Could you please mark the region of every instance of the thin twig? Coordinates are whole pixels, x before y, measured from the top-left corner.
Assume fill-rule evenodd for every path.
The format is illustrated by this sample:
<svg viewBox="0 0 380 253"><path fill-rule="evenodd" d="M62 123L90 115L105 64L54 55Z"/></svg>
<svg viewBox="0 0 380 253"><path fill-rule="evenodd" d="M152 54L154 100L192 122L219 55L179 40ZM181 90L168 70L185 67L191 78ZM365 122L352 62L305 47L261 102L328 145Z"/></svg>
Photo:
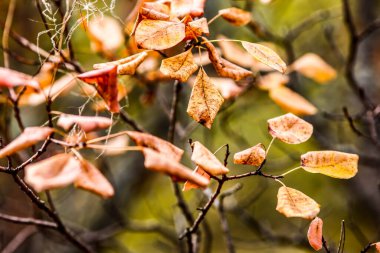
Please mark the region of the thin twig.
<svg viewBox="0 0 380 253"><path fill-rule="evenodd" d="M324 237L322 235L322 245L326 252L326 253L330 253L330 249L329 249L326 241Z"/></svg>
<svg viewBox="0 0 380 253"><path fill-rule="evenodd" d="M342 253L344 252L345 238L345 222L346 221L342 220L341 225L341 231L340 236L339 245L337 253Z"/></svg>
<svg viewBox="0 0 380 253"><path fill-rule="evenodd" d="M28 225L34 225L47 228L51 228L55 229L57 228L57 224L53 222L33 218L19 217L11 215L0 213L0 219L3 220L14 223Z"/></svg>
<svg viewBox="0 0 380 253"><path fill-rule="evenodd" d="M7 14L3 32L2 41L2 46L5 50L3 52L3 57L4 65L7 69L8 68L10 67L9 58L7 51L9 48L9 35L11 28L13 20L16 4L16 0L10 0Z"/></svg>

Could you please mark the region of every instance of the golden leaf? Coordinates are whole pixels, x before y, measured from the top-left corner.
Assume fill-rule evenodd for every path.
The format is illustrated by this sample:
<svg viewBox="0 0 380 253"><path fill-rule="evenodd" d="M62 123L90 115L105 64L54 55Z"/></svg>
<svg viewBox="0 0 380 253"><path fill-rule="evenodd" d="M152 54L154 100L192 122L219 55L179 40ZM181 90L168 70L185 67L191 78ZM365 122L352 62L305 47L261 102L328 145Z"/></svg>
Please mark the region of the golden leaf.
<svg viewBox="0 0 380 253"><path fill-rule="evenodd" d="M112 124L112 120L109 118L97 116L83 116L67 114L61 114L57 122L57 125L61 127L66 131L70 129L74 124L76 124L85 132L89 132L110 127Z"/></svg>
<svg viewBox="0 0 380 253"><path fill-rule="evenodd" d="M276 72L272 72L262 76L261 75L257 82L257 87L262 90L271 90L280 87L289 82L289 77L280 73Z"/></svg>
<svg viewBox="0 0 380 253"><path fill-rule="evenodd" d="M298 117L290 113L284 115L270 119L268 121L268 129L270 134L281 141L290 144L298 144L307 141L311 137L313 130L313 126L309 123Z"/></svg>
<svg viewBox="0 0 380 253"><path fill-rule="evenodd" d="M234 163L237 164L251 165L256 166L260 166L265 159L266 157L266 153L265 148L263 144L259 143L259 144L245 150L235 153L234 158Z"/></svg>
<svg viewBox="0 0 380 253"><path fill-rule="evenodd" d="M347 179L351 178L355 176L358 170L358 162L359 158L358 155L354 154L347 153L335 151L312 151L302 155L301 158L301 165L303 169L311 173L320 173L332 177L342 179Z"/></svg>
<svg viewBox="0 0 380 253"><path fill-rule="evenodd" d="M307 234L308 239L309 243L313 249L317 251L321 249L322 249L323 245L322 238L322 234L323 222L321 218L317 217L314 219L313 219L309 226L309 228Z"/></svg>
<svg viewBox="0 0 380 253"><path fill-rule="evenodd" d="M280 57L280 56L271 49L265 46L255 43L253 43L242 41L243 46L247 51L249 53L257 60L261 62L282 73L285 73L287 68L285 63Z"/></svg>
<svg viewBox="0 0 380 253"><path fill-rule="evenodd" d="M197 166L193 172L194 173L199 175L203 177L207 180L210 180L210 175L204 170L201 167ZM198 185L190 182L191 181L186 181L183 187L183 191L186 191L191 189L195 189L202 188Z"/></svg>
<svg viewBox="0 0 380 253"><path fill-rule="evenodd" d="M300 116L305 115L313 115L317 113L318 109L312 104L307 100L299 94L284 86L279 87L275 88L269 90L269 97L278 105L285 111L293 113Z"/></svg>
<svg viewBox="0 0 380 253"><path fill-rule="evenodd" d="M194 84L192 90L189 102L187 109L187 112L194 120L208 128L211 129L212 124L220 108L224 101L223 97L220 94L216 88L211 82L211 81L202 67L199 71Z"/></svg>
<svg viewBox="0 0 380 253"><path fill-rule="evenodd" d="M232 8L228 8L219 10L219 14L227 21L236 26L243 26L247 24L251 21L251 13L235 7L230 7Z"/></svg>
<svg viewBox="0 0 380 253"><path fill-rule="evenodd" d="M276 210L281 213L288 217L298 217L306 219L312 219L317 216L320 211L319 204L309 197L303 193L295 189L289 187L281 186L278 191L277 200L278 200Z"/></svg>
<svg viewBox="0 0 380 253"><path fill-rule="evenodd" d="M182 53L169 58L164 59L161 64L160 71L171 78L179 80L181 82L186 82L191 75L198 69L198 67L194 62L193 56L191 52L191 49L188 50Z"/></svg>
<svg viewBox="0 0 380 253"><path fill-rule="evenodd" d="M183 23L157 20L144 20L139 23L136 29L135 36L136 41L139 47L147 49L158 50L162 50L170 48L176 45L182 41L185 37L185 26Z"/></svg>
<svg viewBox="0 0 380 253"><path fill-rule="evenodd" d="M199 142L197 141L192 143L193 151L191 158L191 160L208 173L214 176L226 174L230 171L215 157L216 156Z"/></svg>

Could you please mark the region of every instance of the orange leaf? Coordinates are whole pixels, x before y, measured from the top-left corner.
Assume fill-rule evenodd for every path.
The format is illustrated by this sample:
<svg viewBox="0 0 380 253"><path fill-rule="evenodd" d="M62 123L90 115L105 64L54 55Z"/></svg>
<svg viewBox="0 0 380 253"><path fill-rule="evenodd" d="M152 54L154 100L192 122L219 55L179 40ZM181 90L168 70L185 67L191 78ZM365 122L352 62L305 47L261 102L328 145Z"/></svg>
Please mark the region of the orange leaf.
<svg viewBox="0 0 380 253"><path fill-rule="evenodd" d="M208 173L215 176L220 175L226 174L230 171L215 157L216 156L199 142L197 141L192 143L193 151L191 158L191 160Z"/></svg>
<svg viewBox="0 0 380 253"><path fill-rule="evenodd" d="M312 104L307 100L299 94L284 86L280 86L269 90L269 97L285 111L293 113L297 115L313 115L317 113L318 109Z"/></svg>
<svg viewBox="0 0 380 253"><path fill-rule="evenodd" d="M207 20L206 18L201 18L194 21L188 22L186 28L186 37L189 38L195 38L202 35L202 34L209 35L209 29L208 25Z"/></svg>
<svg viewBox="0 0 380 253"><path fill-rule="evenodd" d="M152 20L166 20L166 21L170 19L170 17L168 14L160 12L160 11L150 8L144 8L144 7L140 9L140 13L144 18Z"/></svg>
<svg viewBox="0 0 380 253"><path fill-rule="evenodd" d="M6 146L0 150L0 158L4 158L5 157L13 154L19 151L27 148L41 141L43 141L47 139L54 131L55 130L49 127L28 127L24 129L24 130L21 134L10 143Z"/></svg>
<svg viewBox="0 0 380 253"><path fill-rule="evenodd" d="M181 18L186 16L189 15L192 17L198 17L203 16L204 12L204 10L205 0L172 0L171 3L171 13L173 16Z"/></svg>
<svg viewBox="0 0 380 253"><path fill-rule="evenodd" d="M120 108L117 97L118 97L117 80L117 66L110 66L98 70L94 70L83 73L77 76L81 80L87 83L92 84L97 84L96 88L99 94L105 101L111 112L119 112Z"/></svg>
<svg viewBox="0 0 380 253"><path fill-rule="evenodd" d="M243 26L247 24L251 21L251 13L248 12L238 8L232 7L231 8L227 8L225 9L219 10L219 14L226 20L232 24L236 26Z"/></svg>
<svg viewBox="0 0 380 253"><path fill-rule="evenodd" d="M108 118L104 117L94 116L83 116L67 114L61 114L57 122L57 125L61 127L66 131L70 129L74 124L76 124L85 132L89 132L110 127L112 124L112 120Z"/></svg>
<svg viewBox="0 0 380 253"><path fill-rule="evenodd" d="M210 79L207 75L203 68L201 68L197 76L194 84L192 90L188 106L187 108L187 112L194 120L208 128L211 129L212 124L220 108L224 101L223 97L220 94L214 85L212 84Z"/></svg>
<svg viewBox="0 0 380 253"><path fill-rule="evenodd" d="M289 187L281 186L278 191L277 200L278 200L276 210L281 213L288 217L298 217L306 219L312 219L317 216L320 211L319 204L309 197L303 193L295 189Z"/></svg>
<svg viewBox="0 0 380 253"><path fill-rule="evenodd" d="M251 68L255 63L255 61L251 55L247 54L245 50L234 42L228 41L230 39L222 35L218 35L216 38L219 40L218 43L224 57L228 60L243 67L247 68Z"/></svg>
<svg viewBox="0 0 380 253"><path fill-rule="evenodd" d="M29 86L37 90L40 88L38 81L34 80L33 77L17 71L6 68L0 67L0 87L11 88L18 86Z"/></svg>
<svg viewBox="0 0 380 253"><path fill-rule="evenodd" d="M313 130L313 126L309 123L298 117L290 113L284 115L270 119L268 121L268 129L270 134L274 137L286 143L291 144L297 144L302 143L306 141L311 137Z"/></svg>
<svg viewBox="0 0 380 253"><path fill-rule="evenodd" d="M273 72L262 76L258 79L257 84L258 88L262 90L271 90L282 86L289 82L289 77L280 73L276 72Z"/></svg>
<svg viewBox="0 0 380 253"><path fill-rule="evenodd" d="M314 250L318 251L318 250L322 249L323 245L322 238L322 234L323 222L321 218L317 217L310 223L309 228L307 234L308 239L309 243Z"/></svg>
<svg viewBox="0 0 380 253"><path fill-rule="evenodd" d="M376 242L378 243L375 243L375 247L377 252L380 253L380 242Z"/></svg>
<svg viewBox="0 0 380 253"><path fill-rule="evenodd" d="M156 20L144 20L139 23L136 29L135 36L136 41L139 47L147 49L158 50L162 50L170 48L176 45L182 41L185 37L185 25L180 22L176 22Z"/></svg>
<svg viewBox="0 0 380 253"><path fill-rule="evenodd" d="M213 84L215 84L216 88L217 88L224 99L229 99L234 98L238 96L244 91L244 87L241 87L236 84L235 81L232 80L228 78L224 78L212 77L210 79Z"/></svg>
<svg viewBox="0 0 380 253"><path fill-rule="evenodd" d="M198 174L208 180L210 180L210 175L204 170L200 167L198 165L193 172L193 173ZM191 181L186 181L183 188L183 191L186 191L192 189L196 189L201 188L196 184L189 182Z"/></svg>
<svg viewBox="0 0 380 253"><path fill-rule="evenodd" d="M266 153L265 148L263 144L259 143L259 144L245 150L235 153L234 158L234 163L237 164L251 165L256 166L260 166L265 159L266 157Z"/></svg>
<svg viewBox="0 0 380 253"><path fill-rule="evenodd" d="M191 52L191 49L188 50L182 53L169 58L164 59L161 64L160 71L171 78L176 79L177 79L181 82L186 82L191 75L198 69L198 67L194 62L193 56Z"/></svg>

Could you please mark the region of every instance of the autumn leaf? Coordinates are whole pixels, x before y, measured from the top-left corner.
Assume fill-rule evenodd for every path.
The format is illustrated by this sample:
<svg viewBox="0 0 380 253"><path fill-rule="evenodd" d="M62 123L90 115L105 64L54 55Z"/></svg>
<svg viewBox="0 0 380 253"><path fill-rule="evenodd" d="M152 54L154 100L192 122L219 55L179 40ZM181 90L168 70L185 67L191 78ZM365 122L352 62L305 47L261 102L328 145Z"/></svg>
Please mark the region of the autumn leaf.
<svg viewBox="0 0 380 253"><path fill-rule="evenodd" d="M214 176L227 174L230 171L215 157L216 156L199 142L197 141L192 143L193 151L191 158L191 160L199 166L208 173Z"/></svg>
<svg viewBox="0 0 380 253"><path fill-rule="evenodd" d="M147 49L158 50L162 50L170 48L176 45L182 41L185 37L185 24L178 22L164 21L158 20L142 20L139 24L136 29L135 36L136 41L139 47Z"/></svg>
<svg viewBox="0 0 380 253"><path fill-rule="evenodd" d="M164 20L166 21L170 19L170 17L169 15L158 10L152 9L154 8L148 8L144 7L140 9L140 13L143 17L144 18L152 20Z"/></svg>
<svg viewBox="0 0 380 253"><path fill-rule="evenodd" d="M290 67L290 69L296 71L309 78L321 84L325 84L331 80L336 78L337 74L335 69L328 64L319 56L313 53L307 53L296 60Z"/></svg>
<svg viewBox="0 0 380 253"><path fill-rule="evenodd" d="M210 176L206 171L201 168L202 167L197 166L193 172L194 173L199 175L203 177L208 180L210 180L211 177ZM195 189L202 188L198 185L190 182L191 181L186 181L183 187L183 191L186 191L191 189Z"/></svg>
<svg viewBox="0 0 380 253"><path fill-rule="evenodd" d="M206 18L201 18L187 23L186 28L186 38L191 38L189 39L195 38L204 34L207 35L209 35L209 29L208 25L207 20Z"/></svg>
<svg viewBox="0 0 380 253"><path fill-rule="evenodd" d="M192 17L199 17L203 16L204 12L204 10L205 0L172 0L171 3L171 14L176 17L181 18L186 16L189 15Z"/></svg>
<svg viewBox="0 0 380 253"><path fill-rule="evenodd" d="M171 78L179 80L181 82L186 82L191 75L198 69L198 67L194 62L193 56L191 52L191 49L188 50L182 53L169 58L164 59L161 64L160 71Z"/></svg>
<svg viewBox="0 0 380 253"><path fill-rule="evenodd" d="M378 242L374 244L377 252L379 253L380 251L380 242Z"/></svg>
<svg viewBox="0 0 380 253"><path fill-rule="evenodd" d="M0 88L2 87L7 88L11 88L19 86L29 86L36 90L40 89L39 83L37 80L33 79L33 77L29 75L13 70L6 68L0 67Z"/></svg>
<svg viewBox="0 0 380 253"><path fill-rule="evenodd" d="M46 87L51 85L54 81L55 76L54 75L55 71L58 66L58 64L51 62L44 62L41 67L39 71L33 78L35 80L36 80L39 85L39 88L42 89ZM34 89L36 88L35 86Z"/></svg>
<svg viewBox="0 0 380 253"><path fill-rule="evenodd" d="M32 146L38 142L46 140L54 131L54 129L49 127L28 127L24 129L24 130L21 134L10 143L6 146L0 150L0 158L4 158L5 157L13 154L19 151L27 148Z"/></svg>
<svg viewBox="0 0 380 253"><path fill-rule="evenodd" d="M191 13L190 13L192 17L200 17L204 15L204 11L206 0L192 0L193 4L192 6Z"/></svg>
<svg viewBox="0 0 380 253"><path fill-rule="evenodd" d="M318 109L312 104L307 100L299 94L284 86L280 86L269 90L269 97L278 105L285 111L293 113L300 116L305 115L313 115L317 113Z"/></svg>
<svg viewBox="0 0 380 253"><path fill-rule="evenodd" d="M243 67L247 68L251 68L255 63L253 57L249 54L247 54L245 50L240 46L236 43L228 40L230 40L231 39L222 35L218 35L216 38L218 41L219 39L218 44L221 50L224 57L228 60Z"/></svg>
<svg viewBox="0 0 380 253"><path fill-rule="evenodd" d="M268 129L270 134L281 141L290 144L297 144L302 143L306 141L311 137L313 130L313 126L309 123L298 117L290 113L284 115L270 119L268 121Z"/></svg>
<svg viewBox="0 0 380 253"><path fill-rule="evenodd" d="M29 165L25 167L25 182L29 184L35 191L40 192L47 190L55 189L64 187L74 182L78 176L81 172L80 162L77 160L70 154L59 154L46 159Z"/></svg>
<svg viewBox="0 0 380 253"><path fill-rule="evenodd" d="M354 154L347 153L335 151L312 151L306 153L301 156L301 164L302 168L308 172L313 173L320 173L332 177L342 179L347 179L351 178L355 176L358 170L358 162L359 158L358 155Z"/></svg>
<svg viewBox="0 0 380 253"><path fill-rule="evenodd" d="M287 67L284 61L271 49L265 46L256 43L252 43L244 41L241 42L243 46L247 51L249 53L257 60L261 62L282 73L286 72Z"/></svg>
<svg viewBox="0 0 380 253"><path fill-rule="evenodd" d="M278 191L277 200L278 200L276 210L281 213L288 217L298 217L306 219L312 219L317 216L320 211L319 204L309 197L303 193L295 189L289 187L281 186Z"/></svg>
<svg viewBox="0 0 380 253"><path fill-rule="evenodd" d="M239 96L245 89L245 87L238 86L235 82L229 78L225 78L211 77L210 79L211 81L216 87L217 88L224 99L231 99Z"/></svg>
<svg viewBox="0 0 380 253"><path fill-rule="evenodd" d="M230 7L232 8L228 8L219 10L219 15L220 15L227 21L232 24L236 26L243 26L247 24L251 21L251 13L235 7Z"/></svg>
<svg viewBox="0 0 380 253"><path fill-rule="evenodd" d="M129 139L127 136L123 135L121 135L108 140L107 141L105 144L104 150L100 150L99 152L106 154L104 155L113 156L114 156L126 153L124 149L123 151L123 147L127 147L128 145ZM112 147L113 148L108 148L108 147Z"/></svg>
<svg viewBox="0 0 380 253"><path fill-rule="evenodd" d="M211 129L212 124L220 108L224 101L223 97L220 94L214 85L212 84L210 79L202 67L199 71L192 89L189 102L187 109L187 112L194 120L208 128Z"/></svg>
<svg viewBox="0 0 380 253"><path fill-rule="evenodd" d="M262 164L266 157L266 153L265 148L263 144L259 143L259 144L245 150L235 153L234 158L234 163L237 164L259 166Z"/></svg>
<svg viewBox="0 0 380 253"><path fill-rule="evenodd" d="M261 76L260 77L257 82L257 87L262 90L272 90L276 88L282 87L284 85L289 82L289 77L280 73L276 72L274 72Z"/></svg>
<svg viewBox="0 0 380 253"><path fill-rule="evenodd" d="M315 217L310 224L309 227L307 234L308 239L309 243L313 249L317 251L321 249L322 249L323 245L322 238L322 234L323 222L321 218L317 217Z"/></svg>
<svg viewBox="0 0 380 253"><path fill-rule="evenodd" d="M72 126L76 124L77 125L85 132L89 132L110 127L112 124L112 120L109 118L97 116L83 116L67 114L61 114L57 122L57 125L61 127L65 130L69 130Z"/></svg>

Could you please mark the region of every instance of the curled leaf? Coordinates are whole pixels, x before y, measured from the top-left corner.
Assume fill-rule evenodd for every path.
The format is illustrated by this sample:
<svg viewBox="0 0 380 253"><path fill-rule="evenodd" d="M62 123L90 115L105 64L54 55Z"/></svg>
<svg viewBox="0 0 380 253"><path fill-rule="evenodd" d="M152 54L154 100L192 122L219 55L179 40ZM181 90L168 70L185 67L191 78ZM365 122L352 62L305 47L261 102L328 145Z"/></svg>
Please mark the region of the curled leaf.
<svg viewBox="0 0 380 253"><path fill-rule="evenodd" d="M290 113L284 115L270 119L268 121L268 129L270 134L281 141L290 144L298 144L307 141L311 137L313 130L313 126L309 123L298 117Z"/></svg>
<svg viewBox="0 0 380 253"><path fill-rule="evenodd" d="M47 139L54 131L54 129L49 127L28 127L24 129L24 130L21 134L10 143L6 146L0 150L0 158L4 158L5 157L13 154L19 151L27 148L41 141L43 141Z"/></svg>
<svg viewBox="0 0 380 253"><path fill-rule="evenodd" d="M285 75L281 74L277 72L273 72L260 77L257 82L257 85L259 89L264 90L272 90L276 88L282 87L284 85L289 82L289 77Z"/></svg>
<svg viewBox="0 0 380 253"><path fill-rule="evenodd" d="M193 172L194 173L199 175L203 177L207 180L210 180L210 175L204 170L201 167L197 166ZM183 191L186 191L192 189L196 189L200 188L199 185L193 183L189 181L186 181L183 187Z"/></svg>
<svg viewBox="0 0 380 253"><path fill-rule="evenodd" d="M39 82L36 80L31 76L17 71L6 68L0 67L0 87L11 88L18 86L29 86L37 90L39 89Z"/></svg>
<svg viewBox="0 0 380 253"><path fill-rule="evenodd" d="M301 165L303 169L311 173L320 173L332 177L342 179L347 179L351 178L355 176L358 170L358 165L359 155L335 151L312 151L306 153L301 156Z"/></svg>
<svg viewBox="0 0 380 253"><path fill-rule="evenodd" d="M317 216L320 211L319 204L309 197L303 193L295 189L289 187L281 186L278 191L277 200L278 200L276 210L281 213L288 217L298 217L306 219L312 219Z"/></svg>
<svg viewBox="0 0 380 253"><path fill-rule="evenodd" d="M112 124L112 120L109 118L97 116L83 116L67 114L61 114L57 122L57 125L61 127L66 131L70 129L74 124L76 124L85 132L89 132L110 127Z"/></svg>
<svg viewBox="0 0 380 253"><path fill-rule="evenodd" d="M93 66L94 69L101 69L107 67L116 65L117 67L117 74L124 75L134 75L136 70L143 61L147 58L148 54L145 51L140 53L115 61L103 63L95 64Z"/></svg>
<svg viewBox="0 0 380 253"><path fill-rule="evenodd" d="M219 10L219 14L227 21L232 24L236 26L243 26L247 24L251 21L251 14L248 12L241 9L234 7L230 7L232 8L228 8Z"/></svg>
<svg viewBox="0 0 380 253"><path fill-rule="evenodd" d="M308 239L309 243L313 249L317 251L321 249L322 249L323 245L322 238L322 234L323 222L321 218L317 217L311 221L307 234Z"/></svg>
<svg viewBox="0 0 380 253"><path fill-rule="evenodd" d="M197 141L193 143L193 152L191 158L191 160L199 166L208 173L214 176L226 174L230 171L215 157L216 156L199 142Z"/></svg>
<svg viewBox="0 0 380 253"><path fill-rule="evenodd" d="M266 153L265 148L263 144L259 143L259 144L245 150L235 153L234 158L234 163L237 164L251 165L255 166L259 166L262 164L266 157Z"/></svg>
<svg viewBox="0 0 380 253"><path fill-rule="evenodd" d="M186 82L191 75L198 69L198 67L194 62L193 56L191 52L191 49L188 50L182 53L169 58L164 59L161 64L160 71L171 78L179 80L181 82Z"/></svg>

